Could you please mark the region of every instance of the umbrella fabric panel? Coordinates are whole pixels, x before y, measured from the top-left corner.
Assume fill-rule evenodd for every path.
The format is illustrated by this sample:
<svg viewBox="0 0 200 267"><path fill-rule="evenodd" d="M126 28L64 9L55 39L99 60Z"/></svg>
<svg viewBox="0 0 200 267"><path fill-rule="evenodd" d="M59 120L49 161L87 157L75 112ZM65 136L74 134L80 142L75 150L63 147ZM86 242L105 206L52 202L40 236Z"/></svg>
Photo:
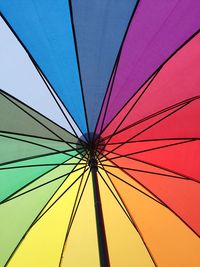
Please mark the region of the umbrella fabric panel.
<svg viewBox="0 0 200 267"><path fill-rule="evenodd" d="M112 180L113 183L123 200L131 216L135 222L154 258L157 265L166 266L198 266L199 260L199 238L179 219L170 211L166 207L141 193L137 191L118 180Z"/></svg>
<svg viewBox="0 0 200 267"><path fill-rule="evenodd" d="M17 266L15 265L24 266L36 266L40 267L45 266L59 266L60 257L65 237L66 230L68 226L70 218L71 213L73 208L73 204L78 188L78 183L70 189L69 194L66 194L57 202L52 207L45 215L38 220L28 233L26 237L22 242L19 248L10 262L7 266ZM34 250L34 258L31 257Z"/></svg>
<svg viewBox="0 0 200 267"><path fill-rule="evenodd" d="M197 204L200 200L200 196L199 192L200 188L199 184L192 180L182 177L175 176L174 173L167 172L169 173L167 175L161 172L156 172L154 167L149 166L145 169L144 164L142 169L141 164L136 161L129 159L124 159L121 163L120 159L112 160L114 164L117 164L121 171L112 168L104 167L109 170L111 169L118 177L122 176L124 181L126 181L130 184L132 179L136 180L154 195L164 203L177 215L195 232L198 234L200 233L199 223L200 219L199 216L200 210ZM123 177L130 175L129 179ZM123 174L124 171L127 175Z"/></svg>
<svg viewBox="0 0 200 267"><path fill-rule="evenodd" d="M110 98L112 86L108 86L106 92L103 103L102 102L101 112L100 112L96 127L95 132L98 134L100 134L102 131L106 114L109 100ZM117 68L119 60L119 56L116 60L115 65L114 65L112 74L110 78L109 84L113 84ZM111 120L110 124L112 122ZM108 123L107 127L109 125ZM105 128L104 131L106 128L105 126Z"/></svg>
<svg viewBox="0 0 200 267"><path fill-rule="evenodd" d="M2 166L5 164L17 163L23 160L27 160L43 156L58 154L64 154L71 157L78 151L81 153L81 149L72 147L75 145L69 143L69 145L63 142L58 142L54 140L46 139L41 139L37 137L8 133L0 133L1 154L0 152L1 157L0 166Z"/></svg>
<svg viewBox="0 0 200 267"><path fill-rule="evenodd" d="M162 167L175 172L179 174L197 181L200 181L199 176L199 170L200 166L199 163L199 159L197 156L200 151L200 142L199 140L195 140L190 142L180 144L176 146L166 147L162 149L158 150L149 151L147 152L138 154L134 156L134 158L148 162Z"/></svg>
<svg viewBox="0 0 200 267"><path fill-rule="evenodd" d="M27 106L23 103L14 98L2 91L1 90L0 99L0 103L1 103L0 107L1 131L11 132L16 133L28 135L38 137L42 137L57 140L67 140L67 142L71 142L76 143L78 139L73 135L46 118L36 111Z"/></svg>
<svg viewBox="0 0 200 267"><path fill-rule="evenodd" d="M73 131L67 122L61 111L53 98L44 82L22 46L9 28L0 16L0 29L1 27L0 36L1 41L0 46L0 54L1 62L4 62L0 66L1 79L0 82L0 88L6 90L7 93L11 94L39 112L56 123L63 127L69 131Z"/></svg>
<svg viewBox="0 0 200 267"><path fill-rule="evenodd" d="M108 159L102 159L101 162L103 164L106 166L111 166L116 164L117 168L119 165L121 168L122 169L126 170L126 169L142 171L148 172L156 174L161 174L167 176L172 176L176 178L185 178L184 176L160 167L150 163L137 159L133 156L125 156L119 155L112 153L109 157L105 157ZM111 163L112 161L112 165Z"/></svg>
<svg viewBox="0 0 200 267"><path fill-rule="evenodd" d="M0 168L0 246L3 256L0 260L0 266L53 266L103 266L105 262L110 262L110 266L198 266L200 259L199 233L200 211L198 206L199 198L199 123L198 119L199 109L199 15L200 7L198 1L178 1L162 2L155 4L148 0L142 1L131 0L120 3L104 0L100 3L96 1L61 1L57 3L51 0L43 3L36 0L9 5L3 0L0 6L3 26L15 45L11 46L7 64L11 65L10 60L15 46L20 55L16 62L26 62L19 70L19 84L13 89L6 86L0 92L0 118L2 122L0 129L0 141L2 145ZM36 91L29 90L34 94L33 101L22 75L25 65L30 66L29 75L33 72L38 84ZM48 106L43 105L46 93Z"/></svg>
<svg viewBox="0 0 200 267"><path fill-rule="evenodd" d="M29 159L33 157L39 157L43 155L48 155L48 154L52 155L56 153L60 153L60 154L64 153L69 156L74 155L74 151L76 151L74 147L76 145L68 143L70 144L69 145L61 141L58 142L58 141L47 139L23 135L8 133L0 133L1 153L0 152L1 158L1 164L9 163L13 162L17 162L20 160L24 160Z"/></svg>
<svg viewBox="0 0 200 267"><path fill-rule="evenodd" d="M161 112L165 109L171 106L193 98L199 96L199 85L200 83L198 67L200 60L200 54L199 50L200 40L200 35L198 34L194 37L186 44L163 66L139 91L126 105L105 131L104 135L108 135L111 133L125 129L126 127L142 120L158 112Z"/></svg>
<svg viewBox="0 0 200 267"><path fill-rule="evenodd" d="M123 143L135 140L137 140L136 138L153 127L157 124L169 117L183 108L184 108L187 103L180 103L180 104L173 106L170 107L162 111L155 114L149 116L143 120L140 121L132 124L128 126L124 129L115 133L113 133L113 135L103 138L105 139L105 143L112 142L119 142ZM102 136L104 136L103 133Z"/></svg>
<svg viewBox="0 0 200 267"><path fill-rule="evenodd" d="M156 140L150 139L152 140L146 140L134 141L134 140L127 142L122 142L110 144L109 143L106 145L106 149L108 152L113 150L116 153L122 156L132 156L136 154L136 155L140 153L149 151L162 148L164 147L171 146L181 143L190 141L192 139L154 139Z"/></svg>
<svg viewBox="0 0 200 267"><path fill-rule="evenodd" d="M40 137L52 138L53 139L59 139L54 135L55 134L50 132L32 118L19 107L25 108L24 107L23 105L18 106L19 102L14 102L13 98L8 98L1 93L0 96L0 107L1 130L10 132L17 133L33 135ZM9 101L12 100L13 102ZM17 105L14 104L16 103Z"/></svg>
<svg viewBox="0 0 200 267"><path fill-rule="evenodd" d="M66 239L61 261L61 266L65 267L70 266L74 267L89 266L99 267L100 265L99 252L98 248L97 231L95 213L93 190L92 180L91 173L88 178L86 173L83 181L83 185L81 188L80 194L78 199L81 199L80 204L77 203L75 211L76 211L73 216L73 220L69 234L67 234Z"/></svg>
<svg viewBox="0 0 200 267"><path fill-rule="evenodd" d="M104 126L109 122L128 100L138 89L159 67L165 61L188 39L200 28L199 16L200 6L198 1L175 1L160 1L155 5L153 1L148 0L140 2L134 16L124 43L111 94Z"/></svg>
<svg viewBox="0 0 200 267"><path fill-rule="evenodd" d="M104 121L105 117L105 113L107 109L107 105L104 104L102 108L102 112L101 112L96 131L99 135L101 132L101 135L105 136L113 134L117 131L123 122L136 104L145 92L149 85L152 81L156 75L155 73L148 81L147 81L129 101L127 101L126 106L125 104L121 111L120 109L119 111L113 119L108 123L104 129L103 128ZM105 103L109 104L108 103L108 99L109 99L108 95L110 94L111 90L111 88L109 88L109 92L106 95L105 99Z"/></svg>
<svg viewBox="0 0 200 267"><path fill-rule="evenodd" d="M46 173L53 169L60 164L61 164L67 161L66 160L71 158L72 156L63 155L61 154L62 155L45 156L30 160L22 161L19 162L14 164L9 164L3 165L0 169L0 201L1 201L8 197L20 189Z"/></svg>
<svg viewBox="0 0 200 267"><path fill-rule="evenodd" d="M0 134L1 154L0 152L1 158L1 164L3 164L17 161L31 158L32 157L38 157L55 152L55 150L52 150L51 147L44 147L39 145L35 139L35 143L33 144L23 141L24 140L19 138L22 136L17 136L17 140L8 137L10 137L11 136L1 135Z"/></svg>
<svg viewBox="0 0 200 267"><path fill-rule="evenodd" d="M101 106L111 73L116 58L130 18L133 12L137 2L137 0L133 0L129 1L125 0L123 2L119 1L112 1L104 0L100 1L96 0L88 0L84 1L71 1L73 18L74 24L74 28L77 44L82 82L90 131L93 132L98 118Z"/></svg>
<svg viewBox="0 0 200 267"><path fill-rule="evenodd" d="M108 187L109 180L105 172L100 171L104 178L106 183L101 179L101 176L98 177L99 181L101 198L102 207L106 233L106 237L109 251L110 266L155 266L146 248L144 243L141 238L140 234L135 227L137 227L134 224L116 200L115 198L117 194L111 183Z"/></svg>
<svg viewBox="0 0 200 267"><path fill-rule="evenodd" d="M200 105L200 97L190 102L184 106L184 107L165 119L154 126L148 130L142 133L135 138L135 140L157 139L162 138L189 138L193 139L198 138L200 137L200 127L199 123Z"/></svg>
<svg viewBox="0 0 200 267"><path fill-rule="evenodd" d="M31 227L33 222L35 223L36 218L41 218L42 212L49 202L54 194L67 178L67 172L69 173L73 169L75 165L66 167L63 166L59 167L46 174L36 181L26 187L13 196L16 198L9 199L4 203L0 205L1 221L1 246L3 246L2 250L4 251L4 258L2 259L1 266L4 266L4 262L6 262L9 258L16 247L23 238L24 234L27 234ZM78 176L78 172L73 173L68 183L68 179L66 185L70 185ZM76 164L77 160L74 163ZM13 224L12 222L16 222Z"/></svg>
<svg viewBox="0 0 200 267"><path fill-rule="evenodd" d="M77 146L73 141L76 141L76 138L72 139L71 141L65 142L61 140L57 140L45 138L41 138L36 136L23 135L12 133L7 133L1 132L1 136L6 138L9 139L14 140L20 144L22 142L34 145L36 146L37 145L44 148L59 152L66 151L67 154L67 152L70 154L69 152L81 149L78 147Z"/></svg>
<svg viewBox="0 0 200 267"><path fill-rule="evenodd" d="M79 74L78 73L74 43L68 2L62 0L57 3L50 1L41 2L41 1L34 0L32 1L22 1L19 3L12 1L12 5L6 1L1 1L0 10L9 22L9 23L32 56L60 97L65 104L75 120L83 131L86 132L86 128L85 117L80 86Z"/></svg>
<svg viewBox="0 0 200 267"><path fill-rule="evenodd" d="M137 182L131 174L130 175L126 169L130 165L130 161L128 161L125 159L124 159L121 165L119 160L107 160L103 163L104 167L104 170L109 178L111 177L114 179L118 179L130 186L134 188L140 192L145 194L159 202L162 202L154 195L140 183ZM138 167L136 162L136 169L133 168L133 170L150 172L151 171L158 172L158 168L148 168L150 166L145 166L146 168L145 170L140 167ZM165 172L167 173L168 176L169 174L169 172ZM129 168L129 170L132 170L132 168ZM126 162L128 162L127 166L126 163ZM132 163L133 165L133 161L132 159Z"/></svg>
<svg viewBox="0 0 200 267"><path fill-rule="evenodd" d="M65 182L62 187L59 188L59 189L53 196L47 204L42 211L39 216L39 218L43 216L57 201L62 198L64 194L68 192L70 188L81 180L83 180L84 175L88 170L83 166L82 165L80 169L79 162L76 162L74 166L73 167L72 171L68 173L67 174L66 169L63 165L63 168L60 170L64 173L61 173L58 177L59 180L61 176L65 176L67 178ZM79 187L79 191L80 191L80 187L82 186L82 181ZM83 163L83 164L86 162L82 161L81 160L80 164ZM79 194L80 193L78 191L77 194L77 199ZM73 212L74 214L74 211Z"/></svg>

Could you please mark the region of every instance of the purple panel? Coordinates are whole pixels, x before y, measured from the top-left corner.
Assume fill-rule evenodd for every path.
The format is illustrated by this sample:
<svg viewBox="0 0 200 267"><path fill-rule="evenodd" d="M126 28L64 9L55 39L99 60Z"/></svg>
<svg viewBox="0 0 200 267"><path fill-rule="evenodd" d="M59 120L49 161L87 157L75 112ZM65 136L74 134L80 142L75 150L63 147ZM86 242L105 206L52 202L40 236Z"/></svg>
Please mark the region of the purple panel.
<svg viewBox="0 0 200 267"><path fill-rule="evenodd" d="M196 31L200 28L200 0L188 0L180 1L170 0L166 1L154 0L142 0L139 4L130 26L129 30L124 43L114 83L104 125L105 127L128 100L138 89L164 61Z"/></svg>

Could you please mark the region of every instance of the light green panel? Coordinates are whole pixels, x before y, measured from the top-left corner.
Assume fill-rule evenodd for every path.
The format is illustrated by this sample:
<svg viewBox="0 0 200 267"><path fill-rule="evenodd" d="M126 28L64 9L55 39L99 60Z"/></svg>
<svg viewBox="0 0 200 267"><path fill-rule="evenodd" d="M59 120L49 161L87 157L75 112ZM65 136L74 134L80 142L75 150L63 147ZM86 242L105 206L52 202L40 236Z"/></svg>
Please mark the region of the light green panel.
<svg viewBox="0 0 200 267"><path fill-rule="evenodd" d="M17 163L9 164L1 166L0 170L0 201L4 200L6 198L18 190L36 179L45 173L57 167L58 166L51 165L53 166L39 166L36 165L44 164L60 164L70 159L71 157L67 155L63 154L55 154L57 155L46 156L35 159L23 161L21 161ZM1 169L1 168L12 167L24 166L28 166L29 165L35 165L37 166L32 167L13 168L7 169ZM79 160L77 159L74 161L76 162Z"/></svg>
<svg viewBox="0 0 200 267"><path fill-rule="evenodd" d="M67 177L64 177L30 192L16 198L12 200L6 202L0 205L0 243L1 258L0 259L0 267L3 267L15 248L30 226L34 220L54 193ZM48 173L50 174L45 175L35 183L34 186L38 185L40 180L40 183L44 183L56 178L64 173L64 171L67 173L74 168L71 166L61 166Z"/></svg>

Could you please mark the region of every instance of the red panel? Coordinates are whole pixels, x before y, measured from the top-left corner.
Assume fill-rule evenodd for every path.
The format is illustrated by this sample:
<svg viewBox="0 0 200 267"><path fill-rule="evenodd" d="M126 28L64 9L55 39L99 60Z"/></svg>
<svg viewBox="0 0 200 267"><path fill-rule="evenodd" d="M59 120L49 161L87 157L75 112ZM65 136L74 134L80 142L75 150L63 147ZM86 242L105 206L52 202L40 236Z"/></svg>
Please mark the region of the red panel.
<svg viewBox="0 0 200 267"><path fill-rule="evenodd" d="M114 150L114 152L119 154L122 155L132 155L143 152L144 151L148 151L154 149L161 149L162 147L174 145L179 143L188 141L188 139L183 139L185 140L167 140L149 141L142 141L144 142L138 141L140 142L126 143L124 144L118 148L116 147L120 145L114 144L116 145L107 145L105 149L106 149L106 151L110 151ZM107 152L105 152L106 155Z"/></svg>
<svg viewBox="0 0 200 267"><path fill-rule="evenodd" d="M113 135L113 137L108 139L110 143L115 142L125 142L131 139L134 139L135 141L135 137L142 133L141 132L145 131L149 131L150 127L154 127L153 124L157 123L161 120L175 112L179 112L180 108L181 108L184 106L183 104L176 107L168 109L170 110L164 111L160 114L156 114L148 119L145 120L139 123L135 124L131 127L117 134ZM107 142L105 139L105 143Z"/></svg>
<svg viewBox="0 0 200 267"><path fill-rule="evenodd" d="M139 136L134 139L136 140L164 138L199 138L200 136L200 99L199 99L192 102L180 110L164 120Z"/></svg>
<svg viewBox="0 0 200 267"><path fill-rule="evenodd" d="M200 181L200 141L192 141L194 142L190 142L160 149L134 155L133 157L137 159L157 165L167 169L192 178L196 180Z"/></svg>

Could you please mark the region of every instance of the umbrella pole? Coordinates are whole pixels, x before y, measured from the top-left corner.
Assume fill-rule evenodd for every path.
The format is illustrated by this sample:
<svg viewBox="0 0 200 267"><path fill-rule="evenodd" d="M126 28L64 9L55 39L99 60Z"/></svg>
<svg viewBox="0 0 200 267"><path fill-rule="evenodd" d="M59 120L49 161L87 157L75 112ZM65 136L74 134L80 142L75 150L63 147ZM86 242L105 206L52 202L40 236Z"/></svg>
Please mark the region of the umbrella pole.
<svg viewBox="0 0 200 267"><path fill-rule="evenodd" d="M94 197L95 209L97 226L98 242L99 247L100 263L101 267L108 267L110 266L109 259L107 244L105 230L104 222L103 218L103 214L102 210L100 194L99 190L99 186L97 174L98 169L97 164L97 162L93 154L94 153L90 153L90 157L89 164L92 176L93 186Z"/></svg>

